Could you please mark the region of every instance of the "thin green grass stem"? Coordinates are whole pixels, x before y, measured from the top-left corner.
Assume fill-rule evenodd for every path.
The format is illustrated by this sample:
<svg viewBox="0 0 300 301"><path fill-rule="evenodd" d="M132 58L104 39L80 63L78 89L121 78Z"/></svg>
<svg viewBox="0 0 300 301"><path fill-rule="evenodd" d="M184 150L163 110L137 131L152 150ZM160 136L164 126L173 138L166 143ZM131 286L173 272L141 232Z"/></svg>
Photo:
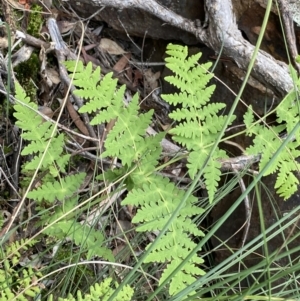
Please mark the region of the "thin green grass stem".
<svg viewBox="0 0 300 301"><path fill-rule="evenodd" d="M261 171L248 186L246 189L237 200L229 209L224 215L222 219L219 220L211 230L201 241L197 246L190 254L186 259L187 260L204 245L221 226L224 222L232 213L244 199L244 198L255 186L261 179L267 170L273 163L274 160L286 146L290 140L299 129L300 127L300 123L297 123L296 125L290 133L288 137L284 140L282 144L275 153L271 160L269 161ZM188 287L181 292L180 295L178 294L172 297L169 301L180 301L183 295L187 295L199 287L202 287L204 279L207 279L207 276L212 274L213 276L216 271L217 266L215 269L213 269L205 275L200 278L193 284ZM222 265L223 266L231 262L231 260L226 259ZM182 268L183 264L180 264L174 273ZM243 248L235 254L237 257L240 253L244 251ZM252 241L252 242L257 241L257 238ZM270 227L268 230L272 229L274 227ZM225 267L224 270L225 270L229 267ZM261 238L261 234L259 237Z"/></svg>

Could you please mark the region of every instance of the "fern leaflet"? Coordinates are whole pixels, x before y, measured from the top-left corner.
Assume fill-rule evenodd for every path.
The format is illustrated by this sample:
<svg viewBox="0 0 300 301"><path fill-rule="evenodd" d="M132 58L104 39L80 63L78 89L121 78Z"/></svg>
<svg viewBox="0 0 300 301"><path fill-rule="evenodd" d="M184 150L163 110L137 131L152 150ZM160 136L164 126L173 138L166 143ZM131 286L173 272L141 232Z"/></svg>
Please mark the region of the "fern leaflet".
<svg viewBox="0 0 300 301"><path fill-rule="evenodd" d="M225 108L225 104L219 103L211 104L207 104L216 86L211 86L207 87L208 82L213 76L206 71L210 68L211 64L207 63L199 66L197 62L200 58L201 54L194 55L188 58L188 48L183 46L168 44L166 53L171 56L166 59L166 66L176 74L167 77L164 79L178 88L181 92L168 95L162 95L162 98L169 103L175 105L179 105L182 107L169 114L171 118L180 123L174 128L170 130L174 140L190 151L188 159L189 173L192 179L198 171L202 168L210 152L213 143L217 138L222 128L227 117L217 115L221 109ZM226 153L217 148L203 172L210 202L212 202L220 179L220 165L217 160L220 158L227 158Z"/></svg>
<svg viewBox="0 0 300 301"><path fill-rule="evenodd" d="M24 170L35 170L40 162L49 140L55 127L49 122L43 122L42 117L35 112L37 109L37 105L31 102L23 90L20 85L16 84L16 94L15 96L18 101L14 106L15 111L14 115L17 119L16 124L24 131L21 136L26 140L31 142L22 150L22 155L34 154L34 158L24 166ZM64 139L62 133L54 138L53 138L42 163L42 168L50 167L48 165L55 165L55 161L57 160L61 163L60 167L61 171L65 172L65 166L69 159L70 155L68 154L63 154Z"/></svg>
<svg viewBox="0 0 300 301"><path fill-rule="evenodd" d="M129 204L141 207L132 221L135 223L141 223L136 230L141 232L150 231L159 231L163 229L172 214L182 200L184 195L184 191L180 190L166 178L156 176L151 179L147 179L148 183L143 184L139 189L134 189L130 191L127 197L122 204ZM194 235L199 237L204 236L203 232L190 220L192 216L203 214L203 209L196 205L197 198L190 196L185 205L169 228L166 234L160 240L155 243L155 247L146 259L146 262L169 262L160 280L160 284L171 274L196 246L189 236ZM170 294L174 294L178 292L182 289L196 280L197 276L205 274L203 270L195 265L203 263L203 260L196 255L194 255L189 262L185 264L179 272L173 276L170 286ZM187 276L182 278L182 272Z"/></svg>
<svg viewBox="0 0 300 301"><path fill-rule="evenodd" d="M40 211L41 215L40 222L43 226L53 224L44 230L45 233L58 239L64 239L67 235L78 245L82 245L87 251L87 257L100 256L113 261L113 256L111 251L102 245L104 242L104 237L102 233L91 228L80 224L74 218L78 213L74 212L73 208L78 204L78 191L85 177L85 173L79 173L62 177L61 173L66 173L66 167L69 163L70 154L64 154L64 134L57 134L53 135L53 125L49 122L44 120L35 111L37 106L30 101L20 86L16 85L16 97L19 101L14 107L16 111L14 115L17 119L16 123L24 131L22 137L30 143L23 149L22 154L34 156L30 162L25 163L24 171L36 169L46 149L50 138L51 142L42 165L43 176L40 180L41 183L39 187L29 192L27 196L37 201L38 205L36 209ZM44 209L44 205L51 205L52 210ZM92 80L96 81L95 76Z"/></svg>
<svg viewBox="0 0 300 301"><path fill-rule="evenodd" d="M38 188L29 192L27 197L40 201L45 200L51 203L53 203L55 199L62 201L73 195L79 188L83 181L85 177L85 173L79 173L79 174L67 176L63 178L59 181L49 182L44 183Z"/></svg>
<svg viewBox="0 0 300 301"><path fill-rule="evenodd" d="M68 298L58 298L58 301L99 301L97 300L105 301L109 300L109 299L112 295L114 291L115 290L111 287L112 285L112 281L114 281L110 278L107 278L99 284L97 283L94 285L90 286L90 293L86 293L83 297L81 291L77 291L77 298L75 298L70 294L69 293ZM125 285L122 289L113 300L116 301L130 301L132 298L134 292L132 288L128 285ZM47 301L53 301L53 295L49 296L51 297L48 297ZM117 283L116 286L117 288Z"/></svg>
<svg viewBox="0 0 300 301"><path fill-rule="evenodd" d="M273 160L272 164L264 175L268 175L278 171L277 179L275 185L278 194L286 200L297 191L299 183L298 179L292 172L299 172L300 166L296 159L300 156L299 144L300 140L300 135L299 131L295 134L294 141L290 141L285 149L283 149L275 159L274 154L281 145L284 138L280 138L280 134L284 132L288 135L300 120L299 109L298 105L296 102L296 95L295 91L291 91L283 100L276 109L278 126L268 127L257 124L253 125L254 119L251 106L244 117L244 122L246 126L248 136L254 136L253 144L246 149L246 154L261 154L261 159L259 165L259 169L262 170L271 159ZM298 80L298 87L300 81Z"/></svg>

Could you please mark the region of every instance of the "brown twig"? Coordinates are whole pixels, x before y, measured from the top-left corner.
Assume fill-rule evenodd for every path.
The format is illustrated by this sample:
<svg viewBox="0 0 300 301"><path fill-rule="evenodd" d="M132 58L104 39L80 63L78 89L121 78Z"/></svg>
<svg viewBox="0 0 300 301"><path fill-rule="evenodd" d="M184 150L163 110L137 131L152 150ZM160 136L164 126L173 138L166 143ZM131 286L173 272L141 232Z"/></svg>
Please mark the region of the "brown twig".
<svg viewBox="0 0 300 301"><path fill-rule="evenodd" d="M57 58L59 66L59 72L62 79L67 86L71 86L71 91L74 91L75 89L74 85L71 84L71 80L68 75L68 73L63 63L66 58L70 57L74 58L74 55L70 51L63 40L56 22L55 18L49 18L47 24L48 28L51 38L55 45L55 51ZM93 128L90 124L89 117L87 113L83 113L82 116L85 124L91 137L96 138L97 136ZM77 96L73 94L73 97L76 103L79 108L81 107L83 103L82 99Z"/></svg>
<svg viewBox="0 0 300 301"><path fill-rule="evenodd" d="M298 73L299 76L300 74L300 65L296 62L296 58L298 54L298 50L297 49L295 33L294 28L294 24L291 13L288 9L288 1L286 0L277 0L283 23L284 30L291 61L293 65L296 69Z"/></svg>

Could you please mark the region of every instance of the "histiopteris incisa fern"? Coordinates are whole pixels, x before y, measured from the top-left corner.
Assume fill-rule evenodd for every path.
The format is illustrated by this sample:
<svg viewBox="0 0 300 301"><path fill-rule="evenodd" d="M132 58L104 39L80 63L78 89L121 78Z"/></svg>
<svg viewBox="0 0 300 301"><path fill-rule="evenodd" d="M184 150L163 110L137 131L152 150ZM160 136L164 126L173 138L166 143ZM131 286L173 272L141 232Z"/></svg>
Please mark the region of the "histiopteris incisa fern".
<svg viewBox="0 0 300 301"><path fill-rule="evenodd" d="M216 139L217 139L227 117L226 115L217 115L225 107L225 103L208 103L215 88L215 85L207 86L207 84L214 75L207 73L212 64L210 63L199 65L198 61L201 57L201 53L196 54L188 57L188 48L183 46L168 44L166 53L170 56L165 59L167 67L175 74L164 79L179 89L179 93L166 95L162 95L163 99L172 105L181 106L168 115L173 119L179 123L170 131L174 139L189 151L188 164L189 173L192 179L198 171L202 168L210 153L211 148ZM208 191L209 199L212 203L221 174L219 158L227 158L226 151L217 148L211 157L203 172L206 186ZM234 117L230 120L233 121Z"/></svg>
<svg viewBox="0 0 300 301"><path fill-rule="evenodd" d="M138 94L134 95L131 101L127 104L124 100L125 87L117 88L117 80L112 78L112 74L108 74L100 81L100 67L93 71L90 64L85 68L80 61L79 66L74 75L74 83L79 88L73 92L89 101L78 111L93 113L92 125L115 120L115 125L109 133L104 144L105 150L100 157L117 157L123 166L106 172L97 179L101 180L112 181L122 175L128 175L126 181L128 194L121 204L125 205L129 204L139 207L132 221L138 224L137 231L161 231L169 220L175 210L184 201L184 191L179 188L167 178L157 174L157 169L162 150L160 144L164 133L149 137L146 133L146 129L150 125L153 112L152 110L146 113L139 113ZM175 218L171 222L167 231L155 245L152 251L145 261L167 263L166 267L160 280L161 284L178 267L196 246L191 237L193 235L200 237L205 234L192 222L192 216L203 214L203 209L197 206L197 198L189 196L186 202ZM197 277L205 273L199 266L203 261L196 253L172 278L170 285L170 293L175 294L195 281ZM67 62L66 66L70 71L74 71L75 62ZM89 81L89 85L84 84Z"/></svg>
<svg viewBox="0 0 300 301"><path fill-rule="evenodd" d="M29 298L34 297L40 294L41 289L37 282L33 285L32 279L37 278L42 276L41 272L40 272L28 264L28 265L21 269L16 268L20 263L20 259L23 254L30 247L31 247L38 242L34 240L23 239L7 244L4 248L1 245L0 260L1 264L0 273L0 300L3 301L17 300L18 301L27 301Z"/></svg>
<svg viewBox="0 0 300 301"><path fill-rule="evenodd" d="M24 91L19 84L16 84L16 94L15 96L18 101L14 106L15 111L14 115L17 120L16 124L22 131L21 137L25 140L29 142L22 151L22 155L32 155L33 157L30 161L25 164L24 169L29 171L37 169L48 143L49 139L52 139L51 143L41 165L41 169L49 168L49 170L54 177L58 174L55 165L59 166L60 171L65 172L65 168L68 163L70 156L69 154L63 154L64 138L64 134L56 134L52 138L54 126L49 122L43 122L43 118L37 113L38 108L36 104L30 101L29 97L27 97Z"/></svg>
<svg viewBox="0 0 300 301"><path fill-rule="evenodd" d="M278 155L275 159L274 154L280 147L283 142L300 122L300 106L297 94L300 88L300 79L298 79L296 83L296 91L294 88L290 93L289 92L276 109L277 120L278 126L268 126L255 122L253 112L251 106L244 116L244 120L247 130L247 135L254 137L253 144L246 149L246 154L261 154L261 159L259 163L259 170L261 171L272 158L273 160L272 164L263 175L266 176L277 172L277 179L275 185L277 193L286 200L294 194L299 188L299 179L294 173L299 173L300 169L299 159L300 155L299 145L300 143L300 132L299 128L294 134L293 137L289 137L290 140L286 146Z"/></svg>
<svg viewBox="0 0 300 301"><path fill-rule="evenodd" d="M58 301L108 301L112 295L115 289L111 287L113 282L112 278L107 278L99 284L100 283L96 283L95 285L90 286L90 293L87 293L83 295L79 290L77 294L75 299L70 293L68 297L69 298L58 298ZM134 291L129 285L125 285L122 289L113 300L114 301L130 301L132 298ZM47 301L51 301L55 300L52 295L48 297Z"/></svg>
<svg viewBox="0 0 300 301"><path fill-rule="evenodd" d="M42 231L49 235L54 236L58 239L63 239L68 236L78 245L87 250L87 258L94 256L100 256L112 261L113 256L110 250L101 246L104 240L104 236L101 232L82 225L74 219L72 213L68 218L68 215L78 203L78 191L85 178L85 173L79 173L67 175L62 175L67 172L66 168L69 163L70 155L64 152L64 143L65 138L63 133L57 133L52 123L44 120L37 112L37 105L28 98L20 85L16 84L16 92L15 97L17 101L14 106L15 112L16 124L22 131L21 137L28 143L20 154L24 156L31 155L32 159L27 161L22 168L24 174L37 169L44 153L46 152L39 171L44 175L40 180L40 186L31 190L27 196L37 202L36 211L45 212L45 207L53 206L51 214L41 214L40 221L43 226L53 224ZM60 201L61 206L54 205ZM63 219L57 220L64 215Z"/></svg>

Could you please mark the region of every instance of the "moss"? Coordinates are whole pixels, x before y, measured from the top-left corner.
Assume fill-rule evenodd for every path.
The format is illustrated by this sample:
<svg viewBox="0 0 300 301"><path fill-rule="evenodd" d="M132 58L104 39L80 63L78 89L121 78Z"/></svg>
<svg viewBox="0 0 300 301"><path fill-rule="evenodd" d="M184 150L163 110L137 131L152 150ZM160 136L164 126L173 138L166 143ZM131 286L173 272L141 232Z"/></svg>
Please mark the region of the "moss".
<svg viewBox="0 0 300 301"><path fill-rule="evenodd" d="M39 37L39 33L43 22L43 18L41 13L43 9L42 7L36 4L35 4L31 6L31 10L32 12L30 13L29 20L27 28L27 33L35 37Z"/></svg>
<svg viewBox="0 0 300 301"><path fill-rule="evenodd" d="M40 64L38 56L36 53L33 53L29 59L25 62L22 63L18 65L15 69L16 76L24 90L25 90L28 97L33 101L36 99L37 89L36 85L35 84L38 80L38 75L40 68Z"/></svg>
<svg viewBox="0 0 300 301"><path fill-rule="evenodd" d="M67 286L67 291L73 293L78 290L83 290L91 285L95 280L95 275L93 270L87 265L79 265L70 268L66 273L62 273L59 275L57 275L57 286L55 290L61 292L61 284L64 284L60 280L65 277L69 277L68 288ZM80 259L78 254L74 254L72 250L73 250L71 245L63 245L58 249L54 259L56 263L65 264L72 264L77 263ZM56 269L55 264L52 268Z"/></svg>
<svg viewBox="0 0 300 301"><path fill-rule="evenodd" d="M5 117L8 111L8 116L12 116L10 115L14 112L13 105L10 101L8 104L8 108L7 105L7 99L6 97L2 97L0 101L3 104L0 107L0 114L3 115L4 113Z"/></svg>

